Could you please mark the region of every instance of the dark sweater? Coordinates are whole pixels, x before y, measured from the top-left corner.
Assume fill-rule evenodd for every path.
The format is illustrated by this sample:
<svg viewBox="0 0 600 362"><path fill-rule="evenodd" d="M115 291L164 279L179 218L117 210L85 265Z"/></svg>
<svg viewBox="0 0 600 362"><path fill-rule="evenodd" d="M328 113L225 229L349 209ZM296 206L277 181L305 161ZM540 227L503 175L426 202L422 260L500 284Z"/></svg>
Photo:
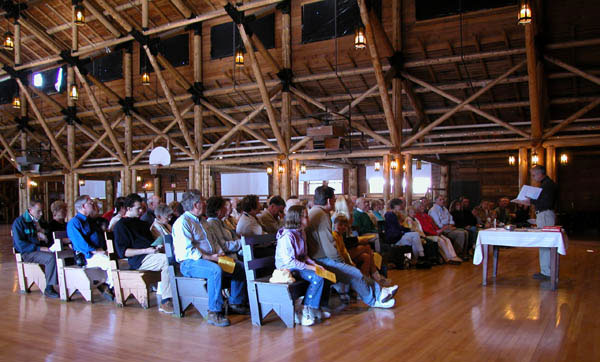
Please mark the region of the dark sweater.
<svg viewBox="0 0 600 362"><path fill-rule="evenodd" d="M116 249L120 258L125 258L125 251L130 248L133 249L142 249L149 248L153 242L153 238L151 232L147 223L137 218L124 217L115 224L113 231ZM143 254L127 258L130 268L135 270L139 268L143 260L147 254Z"/></svg>
<svg viewBox="0 0 600 362"><path fill-rule="evenodd" d="M400 240L405 233L412 231L408 228L404 227L399 223L398 217L393 211L389 211L384 214L385 222L385 234L386 238L389 243L395 243Z"/></svg>
<svg viewBox="0 0 600 362"><path fill-rule="evenodd" d="M37 232L35 223L27 211L24 214L16 218L12 225L13 243L15 250L19 253L26 253L36 251L38 251L40 246L43 246L37 237Z"/></svg>

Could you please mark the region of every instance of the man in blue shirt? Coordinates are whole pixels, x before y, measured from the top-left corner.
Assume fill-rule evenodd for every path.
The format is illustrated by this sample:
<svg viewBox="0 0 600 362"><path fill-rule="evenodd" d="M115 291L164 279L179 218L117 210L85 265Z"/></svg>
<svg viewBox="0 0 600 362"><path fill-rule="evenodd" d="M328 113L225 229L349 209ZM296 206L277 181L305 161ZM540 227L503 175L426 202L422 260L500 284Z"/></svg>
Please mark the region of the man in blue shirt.
<svg viewBox="0 0 600 362"><path fill-rule="evenodd" d="M228 318L222 313L223 301L221 292L223 278L231 279L231 294L229 300L229 310L238 314L248 314L246 280L243 264L237 260L233 273L229 273L222 271L218 264L219 257L225 255L219 244L209 239L199 219L205 210L206 204L198 190L191 190L183 194L182 204L186 212L178 218L174 224L172 230L175 256L180 265L181 272L185 277L202 278L207 279L207 287L209 295L209 312L207 316L207 322L212 325L224 327L230 324Z"/></svg>
<svg viewBox="0 0 600 362"><path fill-rule="evenodd" d="M111 273L110 260L106 252L103 248L103 235L93 228L90 222L90 217L94 210L94 204L92 199L87 195L82 195L75 200L74 207L77 213L67 224L67 234L71 242L76 253L80 253L84 255L86 259L86 268L99 268L105 271L106 274L105 283L100 284L98 287L104 297L111 301L115 298L112 289L113 282Z"/></svg>
<svg viewBox="0 0 600 362"><path fill-rule="evenodd" d="M27 262L43 264L46 280L46 287L44 291L45 296L51 298L58 298L59 296L52 286L57 285L56 261L54 253L49 251L48 247L44 246L41 240L45 238L43 231L39 225L39 221L42 215L42 204L38 201L31 201L27 211L13 222L12 227L13 246L17 252L21 254L23 261Z"/></svg>

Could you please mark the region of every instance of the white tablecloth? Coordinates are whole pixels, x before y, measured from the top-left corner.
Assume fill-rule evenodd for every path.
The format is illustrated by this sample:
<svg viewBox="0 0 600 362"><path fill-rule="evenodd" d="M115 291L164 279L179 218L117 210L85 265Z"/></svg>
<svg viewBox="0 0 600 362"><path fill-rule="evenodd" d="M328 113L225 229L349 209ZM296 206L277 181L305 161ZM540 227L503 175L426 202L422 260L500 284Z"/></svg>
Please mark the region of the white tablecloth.
<svg viewBox="0 0 600 362"><path fill-rule="evenodd" d="M479 232L474 253L473 264L478 265L483 261L482 244L520 247L556 247L559 254L566 255L567 236L562 232L540 231L507 231L504 229L487 229Z"/></svg>

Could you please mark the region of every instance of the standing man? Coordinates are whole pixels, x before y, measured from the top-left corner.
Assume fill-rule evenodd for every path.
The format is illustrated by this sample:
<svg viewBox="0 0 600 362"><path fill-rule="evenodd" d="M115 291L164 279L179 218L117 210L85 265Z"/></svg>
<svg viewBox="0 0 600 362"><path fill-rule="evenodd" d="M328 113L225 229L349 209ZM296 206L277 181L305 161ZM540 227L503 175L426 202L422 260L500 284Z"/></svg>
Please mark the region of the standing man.
<svg viewBox="0 0 600 362"><path fill-rule="evenodd" d="M534 206L536 215L536 224L538 228L549 226L554 226L556 217L554 212L557 190L557 186L546 174L546 167L539 165L535 165L530 171L531 179L539 183L542 190L539 196L536 200L528 199L520 203ZM535 273L532 278L539 280L550 280L551 269L550 264L550 248L539 248L539 253L540 273Z"/></svg>
<svg viewBox="0 0 600 362"><path fill-rule="evenodd" d="M451 239L456 253L462 257L464 261L469 258L469 235L467 231L463 229L455 227L453 217L445 206L446 200L445 196L439 195L435 200L435 204L430 209L428 213L434 221L438 228L442 229L442 234Z"/></svg>
<svg viewBox="0 0 600 362"><path fill-rule="evenodd" d="M160 197L156 195L153 195L148 201L147 208L146 212L141 216L141 220L146 222L150 225L152 225L154 221L155 217L154 211L156 208L160 203Z"/></svg>
<svg viewBox="0 0 600 362"><path fill-rule="evenodd" d="M46 287L44 291L45 296L51 298L59 298L58 294L52 286L57 285L56 259L54 253L49 250L45 243L46 236L40 226L39 221L42 216L42 204L38 201L31 201L26 212L14 220L12 227L13 245L16 251L21 254L23 261L27 262L43 264L46 280Z"/></svg>
<svg viewBox="0 0 600 362"><path fill-rule="evenodd" d="M132 193L125 198L124 204L127 210L124 217L114 226L114 236L116 249L120 258L127 258L131 270L138 270L161 271L161 282L158 283L157 294L161 294L161 302L158 311L169 314L173 313L172 294L170 281L168 271L168 261L166 255L159 252L160 247L153 247L152 244L154 240L148 224L140 219L142 200L138 194Z"/></svg>
<svg viewBox="0 0 600 362"><path fill-rule="evenodd" d="M112 290L112 278L110 264L110 260L105 250L105 241L103 235L97 232L95 228L90 222L90 218L94 211L94 201L87 195L81 195L75 200L74 207L77 213L67 224L67 234L76 253L84 254L86 261L86 268L101 268L106 274L106 283L100 284L98 288L104 297L111 302L114 298L114 293Z"/></svg>

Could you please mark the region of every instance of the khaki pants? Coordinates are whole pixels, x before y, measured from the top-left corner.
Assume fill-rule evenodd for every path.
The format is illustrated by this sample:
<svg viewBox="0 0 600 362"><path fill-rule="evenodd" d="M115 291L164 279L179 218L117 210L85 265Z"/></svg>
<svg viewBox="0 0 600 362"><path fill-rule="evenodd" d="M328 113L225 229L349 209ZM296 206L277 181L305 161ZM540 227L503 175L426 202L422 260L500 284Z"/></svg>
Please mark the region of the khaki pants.
<svg viewBox="0 0 600 362"><path fill-rule="evenodd" d="M140 264L139 270L157 271L161 271L161 282L158 283L157 293L160 294L162 299L172 298L172 294L170 280L168 272L168 266L169 266L167 258L165 254L147 254L143 260L141 266Z"/></svg>
<svg viewBox="0 0 600 362"><path fill-rule="evenodd" d="M540 271L542 275L550 276L551 272L550 252L550 248L539 248L539 255ZM536 214L536 224L539 229L546 226L555 226L555 213L551 210L546 210Z"/></svg>

